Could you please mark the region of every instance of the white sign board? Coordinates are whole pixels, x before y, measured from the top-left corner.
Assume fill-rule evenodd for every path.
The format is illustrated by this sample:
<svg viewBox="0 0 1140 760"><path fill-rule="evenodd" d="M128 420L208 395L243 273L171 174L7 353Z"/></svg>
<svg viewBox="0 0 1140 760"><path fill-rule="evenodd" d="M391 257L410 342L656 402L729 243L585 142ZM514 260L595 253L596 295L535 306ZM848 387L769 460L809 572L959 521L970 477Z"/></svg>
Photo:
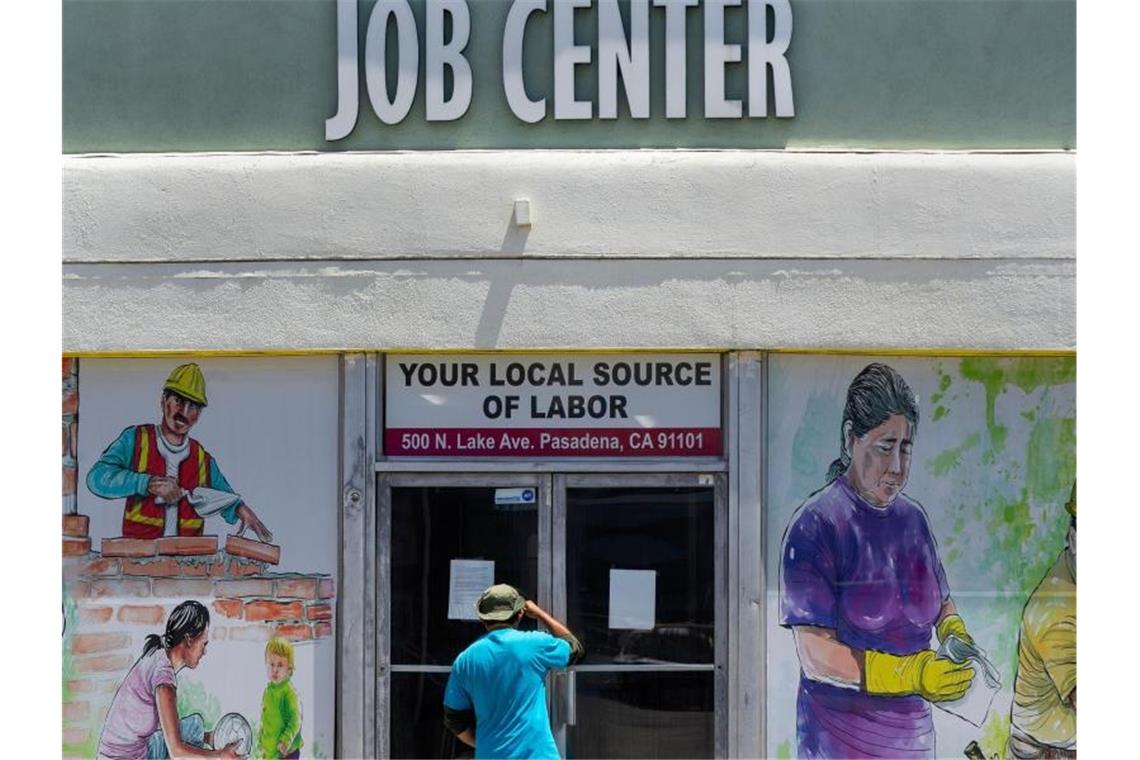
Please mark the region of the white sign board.
<svg viewBox="0 0 1140 760"><path fill-rule="evenodd" d="M656 571L610 569L609 617L609 629L652 630L655 625Z"/></svg>
<svg viewBox="0 0 1140 760"><path fill-rule="evenodd" d="M451 559L450 564L448 619L457 620L479 620L474 606L484 591L494 583L494 561Z"/></svg>
<svg viewBox="0 0 1140 760"><path fill-rule="evenodd" d="M716 354L675 353L671 354L467 355L391 355L387 357L385 391L385 453L389 456L534 456L719 456L721 452L721 390L720 357Z"/></svg>

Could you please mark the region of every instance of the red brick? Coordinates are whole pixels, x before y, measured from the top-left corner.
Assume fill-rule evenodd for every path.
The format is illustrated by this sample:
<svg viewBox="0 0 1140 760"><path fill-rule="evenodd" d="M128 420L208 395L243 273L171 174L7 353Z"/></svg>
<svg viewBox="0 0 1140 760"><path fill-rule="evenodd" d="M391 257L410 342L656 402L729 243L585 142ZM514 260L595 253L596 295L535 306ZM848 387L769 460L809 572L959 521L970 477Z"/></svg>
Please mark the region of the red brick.
<svg viewBox="0 0 1140 760"><path fill-rule="evenodd" d="M90 585L90 594L93 598L112 597L150 597L150 581L145 579L118 579L114 580L102 579L92 581Z"/></svg>
<svg viewBox="0 0 1140 760"><path fill-rule="evenodd" d="M64 557L70 557L85 556L91 552L91 542L90 538L81 538L63 537L62 542L62 553Z"/></svg>
<svg viewBox="0 0 1140 760"><path fill-rule="evenodd" d="M63 535L71 537L87 537L89 529L89 516L81 514L64 514L62 517L62 527Z"/></svg>
<svg viewBox="0 0 1140 760"><path fill-rule="evenodd" d="M100 655L91 657L75 658L74 665L78 673L125 672L133 664L135 657L129 654L113 654L111 655Z"/></svg>
<svg viewBox="0 0 1140 760"><path fill-rule="evenodd" d="M61 379L67 378L72 374L73 362L75 361L73 358L64 356L62 359L62 372Z"/></svg>
<svg viewBox="0 0 1140 760"><path fill-rule="evenodd" d="M105 557L150 557L155 556L157 550L156 539L120 538L103 538L101 554Z"/></svg>
<svg viewBox="0 0 1140 760"><path fill-rule="evenodd" d="M62 495L75 495L77 483L77 468L63 464L62 469Z"/></svg>
<svg viewBox="0 0 1140 760"><path fill-rule="evenodd" d="M301 601L287 602L280 602L268 600L256 600L246 602L244 610L245 619L252 621L269 621L300 620L303 616L303 607Z"/></svg>
<svg viewBox="0 0 1140 760"><path fill-rule="evenodd" d="M172 558L154 560L147 559L139 560L124 559L122 573L128 575L143 575L153 577L173 578L178 577L206 577L210 568L204 563Z"/></svg>
<svg viewBox="0 0 1140 760"><path fill-rule="evenodd" d="M184 598L203 597L211 595L212 585L211 581L207 579L165 579L155 578L153 584L155 597L164 598Z"/></svg>
<svg viewBox="0 0 1140 760"><path fill-rule="evenodd" d="M64 721L86 721L90 714L90 706L88 702L84 701L63 703L62 713Z"/></svg>
<svg viewBox="0 0 1140 760"><path fill-rule="evenodd" d="M157 540L157 554L162 555L187 556L214 555L218 550L218 537L214 535L203 535L201 536L187 536L165 537Z"/></svg>
<svg viewBox="0 0 1140 760"><path fill-rule="evenodd" d="M64 422L61 426L61 456L64 458L71 456L70 425Z"/></svg>
<svg viewBox="0 0 1140 760"><path fill-rule="evenodd" d="M62 392L62 414L73 414L77 413L79 404L79 394L78 389L73 389Z"/></svg>
<svg viewBox="0 0 1140 760"><path fill-rule="evenodd" d="M263 567L261 563L256 564L248 561L231 558L228 565L228 575L234 577L239 577L255 575L261 575L263 572Z"/></svg>
<svg viewBox="0 0 1140 760"><path fill-rule="evenodd" d="M219 580L215 582L215 592L218 596L233 597L273 597L273 582L268 579L242 579L240 580Z"/></svg>
<svg viewBox="0 0 1140 760"><path fill-rule="evenodd" d="M108 622L111 618L113 614L113 608L109 606L100 606L96 607L80 607L76 610L79 623L98 624Z"/></svg>
<svg viewBox="0 0 1140 760"><path fill-rule="evenodd" d="M331 606L326 604L317 604L306 607L306 619L314 621L324 621L331 620L333 615L333 611Z"/></svg>
<svg viewBox="0 0 1140 760"><path fill-rule="evenodd" d="M81 599L90 596L91 590L91 586L90 582L81 580L73 580L66 583L67 593L74 599Z"/></svg>
<svg viewBox="0 0 1140 760"><path fill-rule="evenodd" d="M121 623L156 625L163 623L165 619L165 611L162 605L123 605L118 609L117 618Z"/></svg>
<svg viewBox="0 0 1140 760"><path fill-rule="evenodd" d="M100 682L89 680L83 680L76 679L66 681L66 689L74 694L83 694L96 692Z"/></svg>
<svg viewBox="0 0 1140 760"><path fill-rule="evenodd" d="M84 634L76 634L72 640L72 651L77 654L91 654L111 652L128 647L130 643L130 638L127 634L117 633L88 633Z"/></svg>
<svg viewBox="0 0 1140 760"><path fill-rule="evenodd" d="M213 608L220 614L228 618L241 618L243 603L240 599L218 599L213 602Z"/></svg>
<svg viewBox="0 0 1140 760"><path fill-rule="evenodd" d="M124 558L122 562L122 574L130 576L169 577L178 576L179 564L173 559L154 560L150 559L139 560Z"/></svg>
<svg viewBox="0 0 1140 760"><path fill-rule="evenodd" d="M63 729L62 740L65 745L77 745L84 744L89 740L90 732L88 728L71 727Z"/></svg>
<svg viewBox="0 0 1140 760"><path fill-rule="evenodd" d="M335 582L333 578L329 577L325 577L320 579L318 591L318 597L322 599L327 599L335 597Z"/></svg>
<svg viewBox="0 0 1140 760"><path fill-rule="evenodd" d="M276 565L280 560L280 546L232 535L227 537L225 551L230 554Z"/></svg>
<svg viewBox="0 0 1140 760"><path fill-rule="evenodd" d="M69 579L80 577L87 578L118 575L120 571L119 559L105 559L97 558L84 562L70 562L65 564L64 571L64 577Z"/></svg>
<svg viewBox="0 0 1140 760"><path fill-rule="evenodd" d="M70 456L73 460L77 458L77 433L78 421L72 421L69 426Z"/></svg>
<svg viewBox="0 0 1140 760"><path fill-rule="evenodd" d="M331 622L318 622L314 624L314 638L320 638L332 636L333 632L333 628Z"/></svg>
<svg viewBox="0 0 1140 760"><path fill-rule="evenodd" d="M276 626L274 634L294 641L307 640L313 638L311 627L307 624L287 624Z"/></svg>
<svg viewBox="0 0 1140 760"><path fill-rule="evenodd" d="M318 579L300 577L298 578L280 578L276 580L276 598L292 598L315 599L317 594Z"/></svg>

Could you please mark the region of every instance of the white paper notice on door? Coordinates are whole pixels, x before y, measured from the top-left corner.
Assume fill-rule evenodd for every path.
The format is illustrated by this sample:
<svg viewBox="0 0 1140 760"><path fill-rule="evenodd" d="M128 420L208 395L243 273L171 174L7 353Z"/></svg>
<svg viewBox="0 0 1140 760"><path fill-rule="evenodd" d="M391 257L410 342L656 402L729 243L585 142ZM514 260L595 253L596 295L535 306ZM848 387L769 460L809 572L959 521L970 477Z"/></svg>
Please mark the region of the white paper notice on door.
<svg viewBox="0 0 1140 760"><path fill-rule="evenodd" d="M478 620L475 605L482 593L494 583L494 561L451 559L450 564L448 619L457 620Z"/></svg>
<svg viewBox="0 0 1140 760"><path fill-rule="evenodd" d="M655 623L656 571L610 569L609 615L609 629L653 630Z"/></svg>

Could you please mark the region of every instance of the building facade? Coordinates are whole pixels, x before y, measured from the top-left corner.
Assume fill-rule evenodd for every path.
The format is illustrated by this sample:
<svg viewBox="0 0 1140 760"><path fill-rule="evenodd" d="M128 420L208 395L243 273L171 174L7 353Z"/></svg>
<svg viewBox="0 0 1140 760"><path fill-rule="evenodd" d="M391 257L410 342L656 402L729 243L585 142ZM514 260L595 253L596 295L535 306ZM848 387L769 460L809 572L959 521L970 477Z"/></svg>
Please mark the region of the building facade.
<svg viewBox="0 0 1140 760"><path fill-rule="evenodd" d="M966 700L933 708L927 754L958 757L969 742L1004 756L1012 718L1022 607L1064 548L1075 472L1075 11L1073 2L550 0L348 0L194 3L64 2L63 469L64 755L95 757L117 694L151 633L163 633L176 606L193 599L210 611L210 653L176 674L179 715L200 714L209 732L239 714L259 755L269 640L289 642L304 757L463 756L442 722L441 696L451 661L479 632L470 594L495 581L516 584L580 635L587 659L548 681L552 730L565 757L793 757L816 737L796 719L802 666L787 609L787 534L853 444L844 427L849 386L868 364L888 365L915 396L900 487L921 510L952 601L993 671ZM862 599L930 625L913 582L885 576L839 612L841 633ZM178 505L147 497L148 481L186 444ZM167 390L193 402L194 419L167 417Z"/></svg>

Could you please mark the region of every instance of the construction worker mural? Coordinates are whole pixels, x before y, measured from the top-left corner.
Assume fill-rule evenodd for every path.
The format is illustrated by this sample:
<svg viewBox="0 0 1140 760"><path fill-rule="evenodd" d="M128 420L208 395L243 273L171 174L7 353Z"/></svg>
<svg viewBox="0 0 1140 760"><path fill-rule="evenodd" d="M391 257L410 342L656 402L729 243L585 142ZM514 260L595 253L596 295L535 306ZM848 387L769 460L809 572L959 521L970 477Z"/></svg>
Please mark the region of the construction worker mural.
<svg viewBox="0 0 1140 760"><path fill-rule="evenodd" d="M202 535L207 517L218 514L229 524L241 523L238 536L250 528L261 542L272 541L272 533L233 489L222 473L216 461L190 433L208 403L204 375L196 363L177 366L166 379L161 396L159 422L130 425L109 445L89 472L86 482L90 492L104 499L125 499L122 529L123 537L150 539L167 535L190 536Z"/></svg>

